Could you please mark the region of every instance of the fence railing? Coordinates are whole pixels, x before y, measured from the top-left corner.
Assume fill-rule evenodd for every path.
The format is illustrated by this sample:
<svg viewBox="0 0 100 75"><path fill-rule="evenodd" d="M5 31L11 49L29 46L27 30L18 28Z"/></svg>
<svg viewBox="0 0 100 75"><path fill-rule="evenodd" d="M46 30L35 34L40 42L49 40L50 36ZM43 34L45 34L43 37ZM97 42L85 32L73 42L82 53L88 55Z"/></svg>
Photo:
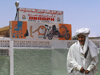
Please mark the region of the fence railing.
<svg viewBox="0 0 100 75"><path fill-rule="evenodd" d="M44 48L42 49L47 48L52 48L50 49L55 48L57 48L60 49L58 48L62 49L60 48L65 49L69 49L71 45L77 41L78 40L65 40L67 41L62 40L60 41L56 40L50 41L52 40L44 40L46 41L42 40L38 40L24 39L12 39L8 38L0 37L0 55L6 55L10 56L10 75L14 75L14 55L13 57L14 53L14 48L21 49L22 48L26 49L27 47L28 49L35 48ZM100 40L92 40L96 45L99 49L100 47Z"/></svg>
<svg viewBox="0 0 100 75"><path fill-rule="evenodd" d="M72 44L75 43L77 40L68 40L63 42L57 42L57 41L54 41L52 42L51 40L46 40L45 42L44 40L30 40L30 39L10 39L10 38L4 38L4 37L2 37L0 38L0 47L1 49L9 49L10 48L10 42L12 40L13 41L13 47L17 47L18 48L18 47L29 47L30 48L30 47L37 47L38 48L38 47L41 48L42 46L43 48L51 48L54 47L54 45L56 45L60 43L59 47L58 48L60 48L60 46L63 46L63 45L66 46L65 48L69 48ZM100 40L98 39L96 40L96 39L91 40L99 48L100 48ZM52 45L53 44L53 45ZM64 45L65 44L65 45ZM61 47L62 48L62 47Z"/></svg>

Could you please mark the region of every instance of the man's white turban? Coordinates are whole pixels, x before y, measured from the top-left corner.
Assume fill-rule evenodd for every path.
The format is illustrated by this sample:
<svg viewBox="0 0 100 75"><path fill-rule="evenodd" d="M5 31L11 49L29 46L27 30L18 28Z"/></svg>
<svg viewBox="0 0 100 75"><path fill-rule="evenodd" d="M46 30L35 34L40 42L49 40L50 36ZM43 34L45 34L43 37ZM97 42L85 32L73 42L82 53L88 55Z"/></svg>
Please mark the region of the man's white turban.
<svg viewBox="0 0 100 75"><path fill-rule="evenodd" d="M77 35L82 34L86 36L90 34L90 29L88 28L81 28L77 30L75 34L75 36L79 36Z"/></svg>
<svg viewBox="0 0 100 75"><path fill-rule="evenodd" d="M86 28L82 28L78 30L77 29L75 36L79 36L77 35L81 34L87 37L85 39L85 43L83 49L83 51L80 47L79 41L78 43L79 49L81 53L85 54L87 50L87 48L88 46L92 57L93 58L99 54L99 51L97 47L93 42L88 39L88 36L90 32L90 29Z"/></svg>

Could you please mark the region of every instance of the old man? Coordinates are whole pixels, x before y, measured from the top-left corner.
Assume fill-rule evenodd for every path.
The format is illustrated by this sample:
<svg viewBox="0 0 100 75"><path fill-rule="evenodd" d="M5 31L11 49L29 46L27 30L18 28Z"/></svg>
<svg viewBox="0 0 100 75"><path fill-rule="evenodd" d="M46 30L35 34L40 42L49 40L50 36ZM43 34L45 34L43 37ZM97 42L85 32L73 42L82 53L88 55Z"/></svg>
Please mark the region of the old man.
<svg viewBox="0 0 100 75"><path fill-rule="evenodd" d="M88 39L88 36L90 32L90 29L86 28L82 28L78 30L77 30L75 34L76 37L78 37L78 41L73 44L70 48L67 56L67 70L69 75L96 75L97 69L98 57L99 51L95 44L91 41Z"/></svg>

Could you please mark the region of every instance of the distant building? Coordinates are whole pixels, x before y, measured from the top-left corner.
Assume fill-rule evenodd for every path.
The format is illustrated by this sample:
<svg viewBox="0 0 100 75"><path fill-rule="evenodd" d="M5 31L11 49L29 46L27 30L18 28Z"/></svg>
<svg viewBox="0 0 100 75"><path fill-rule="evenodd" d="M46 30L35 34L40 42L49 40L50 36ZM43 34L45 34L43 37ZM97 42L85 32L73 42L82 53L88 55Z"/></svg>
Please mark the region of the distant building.
<svg viewBox="0 0 100 75"><path fill-rule="evenodd" d="M100 37L89 37L90 40L95 39L100 39Z"/></svg>
<svg viewBox="0 0 100 75"><path fill-rule="evenodd" d="M9 34L10 32L9 28L10 30L9 26L4 26L6 27L0 28L0 37L9 37L11 35Z"/></svg>

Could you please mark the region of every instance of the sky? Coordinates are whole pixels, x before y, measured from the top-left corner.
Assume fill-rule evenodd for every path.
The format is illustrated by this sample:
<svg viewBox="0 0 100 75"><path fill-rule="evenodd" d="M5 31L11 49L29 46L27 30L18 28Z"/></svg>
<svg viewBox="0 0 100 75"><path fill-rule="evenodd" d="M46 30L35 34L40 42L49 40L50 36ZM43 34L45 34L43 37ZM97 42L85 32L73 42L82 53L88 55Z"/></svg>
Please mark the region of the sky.
<svg viewBox="0 0 100 75"><path fill-rule="evenodd" d="M19 7L28 8L42 9L53 10L63 11L64 12L63 15L63 23L66 24L71 24L72 28L72 36L76 35L75 34L75 31L80 28L89 28L90 30L90 35L88 36L93 37L99 37L100 35L100 0L0 0L1 1L0 4L0 28L4 27L9 25L9 21L10 21L14 20L16 12L15 2L18 1L19 1Z"/></svg>

